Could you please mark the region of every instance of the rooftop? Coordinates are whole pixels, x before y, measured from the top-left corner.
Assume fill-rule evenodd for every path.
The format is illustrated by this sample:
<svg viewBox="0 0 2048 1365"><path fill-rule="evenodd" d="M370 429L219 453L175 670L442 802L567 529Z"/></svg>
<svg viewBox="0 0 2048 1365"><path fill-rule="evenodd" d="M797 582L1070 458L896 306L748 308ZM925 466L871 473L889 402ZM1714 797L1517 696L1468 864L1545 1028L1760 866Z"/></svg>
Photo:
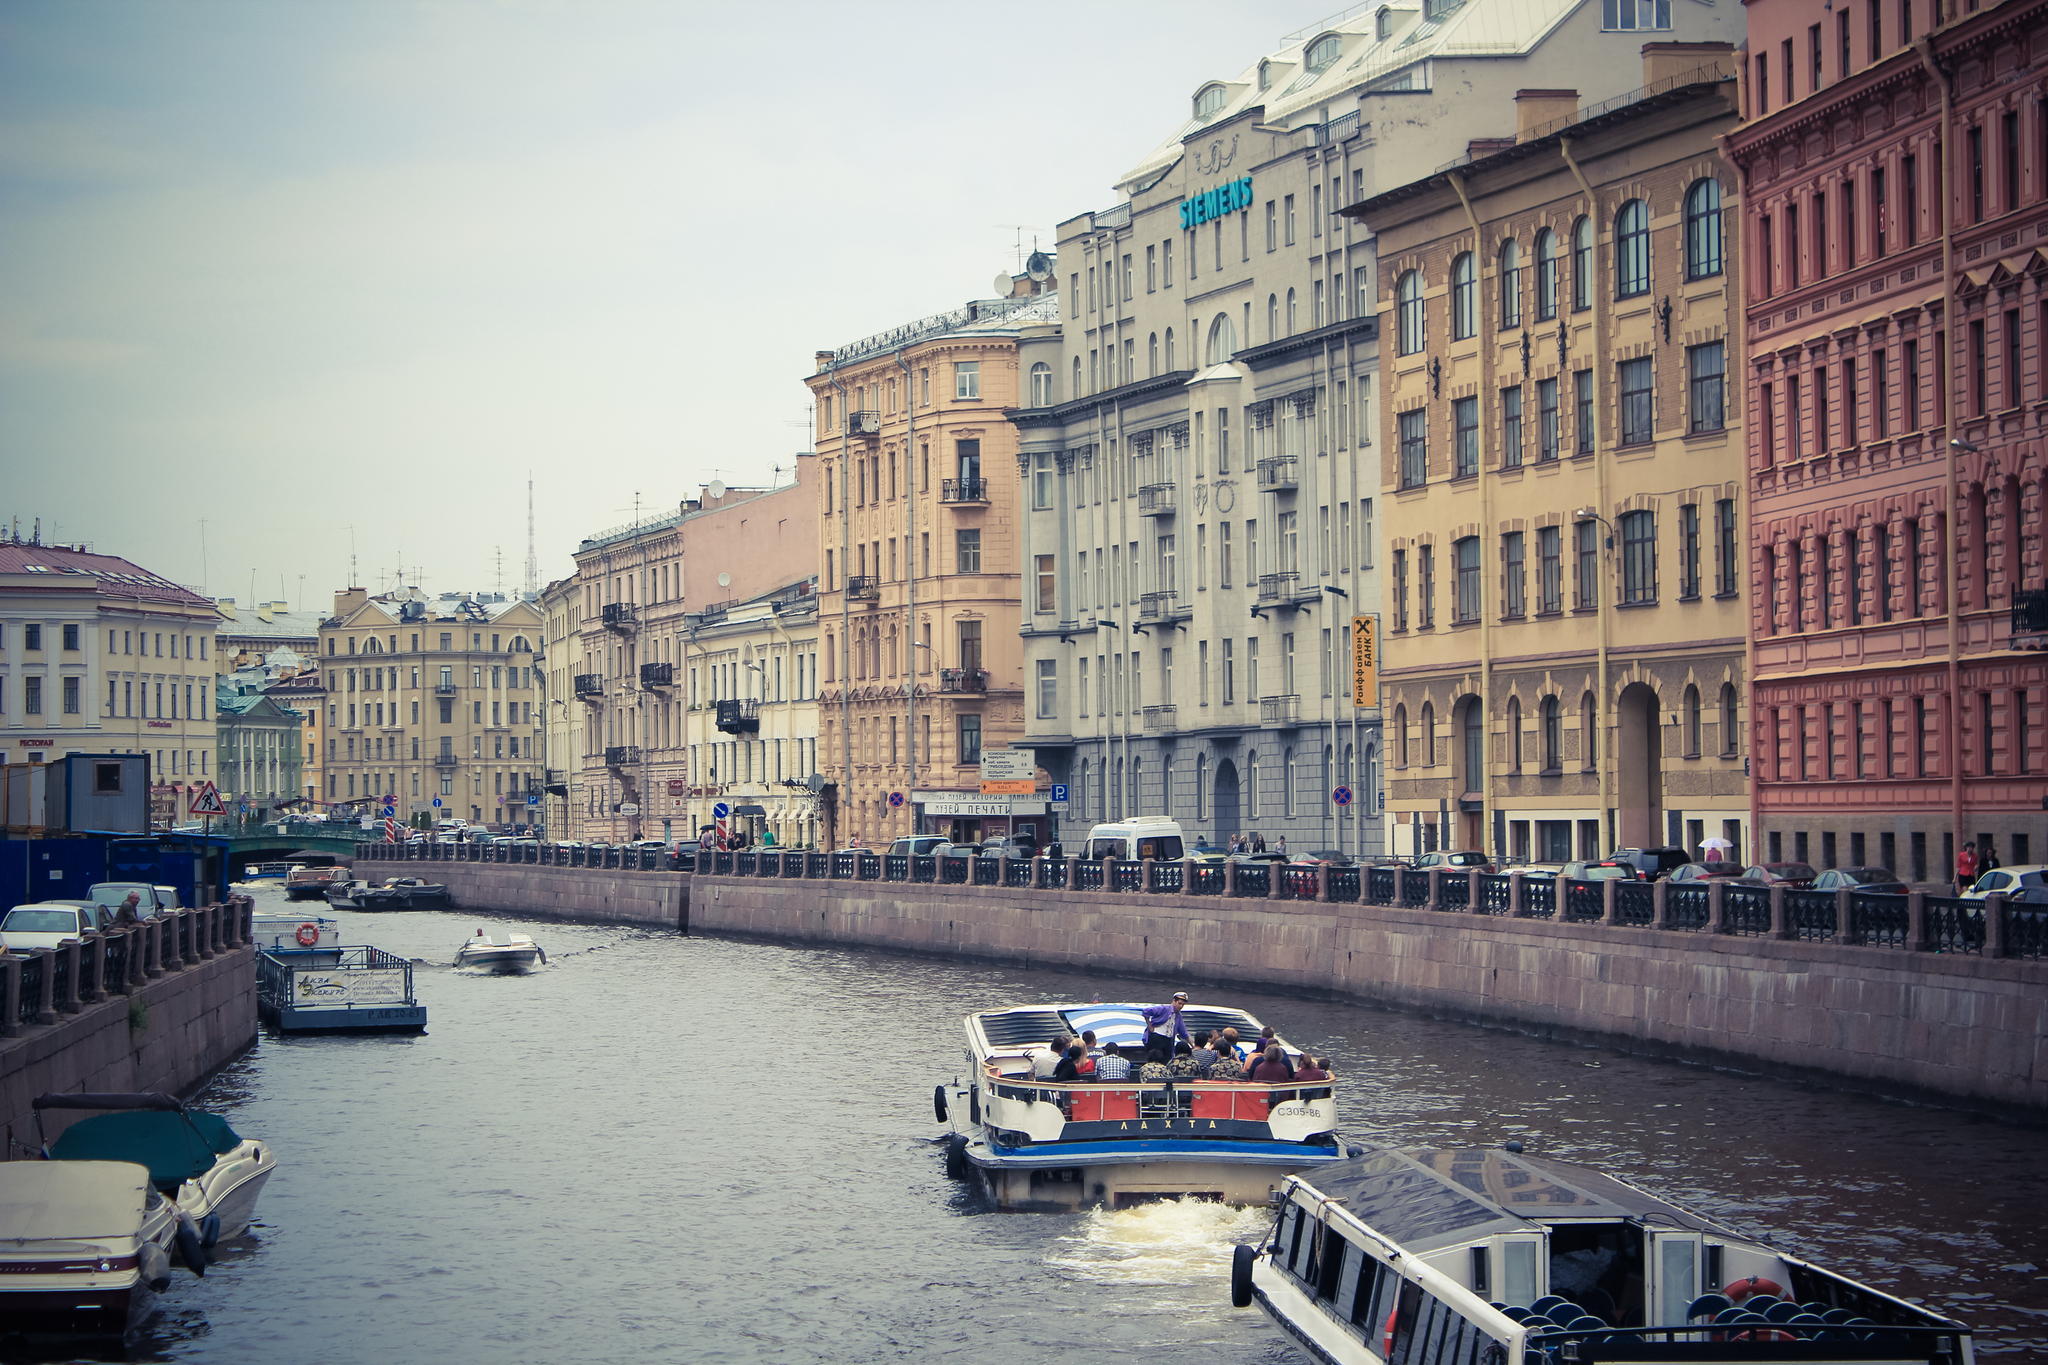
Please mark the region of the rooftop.
<svg viewBox="0 0 2048 1365"><path fill-rule="evenodd" d="M129 599L215 609L210 599L117 556L99 554L77 546L57 546L12 540L0 542L0 574L46 574L56 580L61 576L90 579L100 595L112 599Z"/></svg>
<svg viewBox="0 0 2048 1365"><path fill-rule="evenodd" d="M952 335L1000 334L1042 323L1059 321L1058 294L1049 292L1037 295L971 301L961 307L913 321L842 346L824 355L818 370L823 373L909 345Z"/></svg>

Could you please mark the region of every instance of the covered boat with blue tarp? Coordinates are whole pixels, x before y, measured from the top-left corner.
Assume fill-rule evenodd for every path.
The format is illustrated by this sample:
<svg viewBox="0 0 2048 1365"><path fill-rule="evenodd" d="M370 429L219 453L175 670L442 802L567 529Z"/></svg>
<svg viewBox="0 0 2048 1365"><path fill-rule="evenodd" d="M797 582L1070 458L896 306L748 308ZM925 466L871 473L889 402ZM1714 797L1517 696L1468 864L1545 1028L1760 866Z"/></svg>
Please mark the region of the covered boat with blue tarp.
<svg viewBox="0 0 2048 1365"><path fill-rule="evenodd" d="M242 1137L218 1114L187 1108L171 1096L154 1093L74 1093L41 1095L33 1102L40 1124L50 1127L52 1111L96 1111L71 1123L45 1143L45 1155L55 1161L129 1161L148 1169L152 1184L192 1220L205 1247L240 1235L249 1226L259 1193L276 1167L276 1156L267 1143Z"/></svg>

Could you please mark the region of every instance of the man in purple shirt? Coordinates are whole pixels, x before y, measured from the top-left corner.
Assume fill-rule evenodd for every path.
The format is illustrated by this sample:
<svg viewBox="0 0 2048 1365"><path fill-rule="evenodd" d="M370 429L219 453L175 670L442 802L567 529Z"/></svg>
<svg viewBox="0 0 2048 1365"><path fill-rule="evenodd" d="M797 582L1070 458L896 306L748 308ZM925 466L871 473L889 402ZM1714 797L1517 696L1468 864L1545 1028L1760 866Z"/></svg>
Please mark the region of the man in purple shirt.
<svg viewBox="0 0 2048 1365"><path fill-rule="evenodd" d="M1147 1053L1155 1048L1169 1058L1177 1051L1183 1052L1192 1051L1188 1030L1180 1014L1190 999L1186 992L1175 992L1170 1003L1144 1007L1141 1011L1145 1029L1143 1046Z"/></svg>

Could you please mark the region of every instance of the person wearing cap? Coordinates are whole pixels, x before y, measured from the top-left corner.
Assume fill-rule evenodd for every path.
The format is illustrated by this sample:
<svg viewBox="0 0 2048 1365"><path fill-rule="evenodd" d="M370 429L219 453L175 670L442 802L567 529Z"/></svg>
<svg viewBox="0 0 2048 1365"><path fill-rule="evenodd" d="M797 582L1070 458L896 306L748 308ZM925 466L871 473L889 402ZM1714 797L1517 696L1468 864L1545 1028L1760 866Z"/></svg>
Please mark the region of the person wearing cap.
<svg viewBox="0 0 2048 1365"><path fill-rule="evenodd" d="M1188 1029L1181 1014L1189 1000L1188 994L1182 991L1174 993L1170 1003L1144 1007L1141 1013L1144 1023L1145 1033L1142 1045L1147 1054L1155 1048L1170 1058L1177 1052L1192 1052Z"/></svg>

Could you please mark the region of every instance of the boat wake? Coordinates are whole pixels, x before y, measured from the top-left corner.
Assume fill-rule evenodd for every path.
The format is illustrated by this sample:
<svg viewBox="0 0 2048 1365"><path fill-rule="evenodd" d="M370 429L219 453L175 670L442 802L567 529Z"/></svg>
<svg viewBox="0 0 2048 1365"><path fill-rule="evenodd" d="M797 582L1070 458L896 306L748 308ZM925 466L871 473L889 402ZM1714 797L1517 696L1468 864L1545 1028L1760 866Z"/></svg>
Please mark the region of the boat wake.
<svg viewBox="0 0 2048 1365"><path fill-rule="evenodd" d="M1263 1208L1231 1206L1197 1199L1172 1199L1119 1210L1094 1209L1084 1214L1078 1226L1060 1241L1047 1261L1054 1269L1089 1283L1129 1286L1202 1286L1206 1293L1228 1269L1234 1244L1258 1240L1273 1216Z"/></svg>

